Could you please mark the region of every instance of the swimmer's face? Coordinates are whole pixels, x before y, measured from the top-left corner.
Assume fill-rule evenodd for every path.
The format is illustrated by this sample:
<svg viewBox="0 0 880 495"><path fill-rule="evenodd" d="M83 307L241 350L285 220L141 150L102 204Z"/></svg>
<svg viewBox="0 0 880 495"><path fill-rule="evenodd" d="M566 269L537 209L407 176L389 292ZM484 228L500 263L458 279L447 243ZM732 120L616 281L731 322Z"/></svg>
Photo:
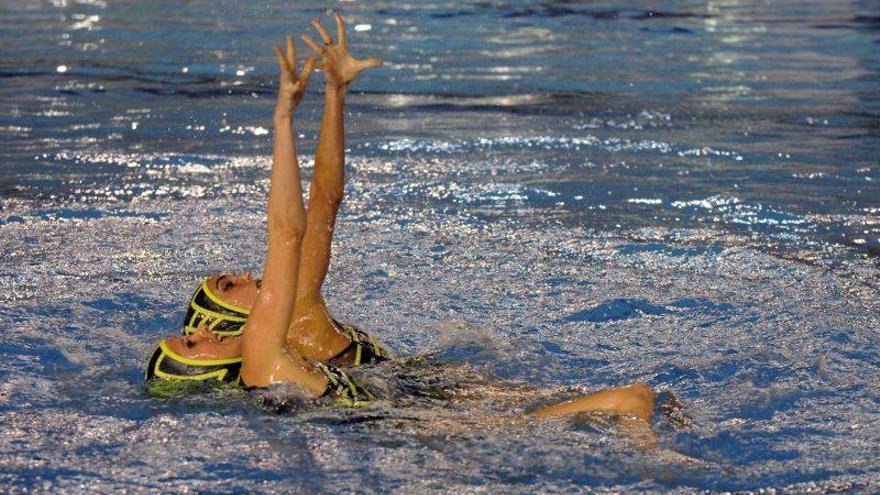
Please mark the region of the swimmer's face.
<svg viewBox="0 0 880 495"><path fill-rule="evenodd" d="M195 333L186 336L182 335L174 336L166 339L165 343L171 351L185 358L205 360L214 359L228 359L241 357L241 336L224 337L213 333L204 326L200 326Z"/></svg>
<svg viewBox="0 0 880 495"><path fill-rule="evenodd" d="M226 303L250 310L256 301L261 282L254 279L251 273L246 271L237 275L229 274L219 274L209 277L207 283L211 291Z"/></svg>

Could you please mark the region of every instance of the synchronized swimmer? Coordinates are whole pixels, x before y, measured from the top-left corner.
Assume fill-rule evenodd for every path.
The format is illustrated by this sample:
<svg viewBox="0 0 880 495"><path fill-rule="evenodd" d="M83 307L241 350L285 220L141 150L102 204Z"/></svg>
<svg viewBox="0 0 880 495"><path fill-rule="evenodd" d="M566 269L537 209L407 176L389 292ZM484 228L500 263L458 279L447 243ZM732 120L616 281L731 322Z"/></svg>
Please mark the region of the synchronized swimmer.
<svg viewBox="0 0 880 495"><path fill-rule="evenodd" d="M307 398L334 397L347 404L367 403L379 393L357 383L346 373L345 368L379 363L393 358L372 336L351 325L341 324L331 316L320 293L329 266L332 237L344 187L344 104L349 84L363 71L383 64L378 58L358 60L349 53L344 20L336 14L337 36L335 43L318 19L311 22L323 41L319 43L305 33L301 38L321 59L308 57L297 72L295 43L289 35L286 40L286 51L274 45L280 71L280 85L273 117L274 141L267 215L268 243L262 280L255 280L250 273L213 275L202 281L190 301L182 334L161 340L150 358L145 375L147 383L204 382L228 382L249 389L265 388L275 384L294 384ZM601 411L648 428L654 412L655 394L649 386L637 383L601 391L531 411L531 417L556 417L582 412ZM294 133L294 112L303 97L314 68L321 68L325 75L324 106L307 211L304 204Z"/></svg>

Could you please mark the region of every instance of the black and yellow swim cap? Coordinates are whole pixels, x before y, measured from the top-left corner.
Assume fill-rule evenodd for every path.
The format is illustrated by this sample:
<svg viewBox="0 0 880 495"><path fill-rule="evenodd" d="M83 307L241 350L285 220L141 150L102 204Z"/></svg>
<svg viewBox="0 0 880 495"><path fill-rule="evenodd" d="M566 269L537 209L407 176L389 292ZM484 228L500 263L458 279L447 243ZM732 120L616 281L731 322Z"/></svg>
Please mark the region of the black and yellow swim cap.
<svg viewBox="0 0 880 495"><path fill-rule="evenodd" d="M233 305L222 300L210 290L206 279L199 286L191 298L183 326L183 333L187 335L194 333L200 325L206 324L208 329L218 335L229 336L240 335L249 313L249 309Z"/></svg>
<svg viewBox="0 0 880 495"><path fill-rule="evenodd" d="M242 357L222 359L192 359L181 356L170 349L163 339L158 344L150 357L145 375L145 383L153 380L196 381L206 381L215 380L219 382L235 382L239 381L242 362Z"/></svg>

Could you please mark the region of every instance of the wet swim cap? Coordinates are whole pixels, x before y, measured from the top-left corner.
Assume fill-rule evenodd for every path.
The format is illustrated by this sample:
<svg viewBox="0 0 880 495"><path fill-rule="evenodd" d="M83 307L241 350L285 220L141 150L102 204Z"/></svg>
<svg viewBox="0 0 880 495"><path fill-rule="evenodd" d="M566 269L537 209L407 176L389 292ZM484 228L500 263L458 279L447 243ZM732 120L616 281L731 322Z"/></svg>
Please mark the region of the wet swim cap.
<svg viewBox="0 0 880 495"><path fill-rule="evenodd" d="M242 358L212 359L192 359L181 356L170 349L162 339L159 343L150 357L145 375L145 383L154 380L171 380L206 381L215 380L219 382L235 382L239 380L242 363Z"/></svg>
<svg viewBox="0 0 880 495"><path fill-rule="evenodd" d="M228 336L240 335L249 313L248 309L236 306L223 301L208 288L207 278L200 285L192 296L184 321L183 333L186 335L194 333L200 325L207 324L207 329L219 335Z"/></svg>

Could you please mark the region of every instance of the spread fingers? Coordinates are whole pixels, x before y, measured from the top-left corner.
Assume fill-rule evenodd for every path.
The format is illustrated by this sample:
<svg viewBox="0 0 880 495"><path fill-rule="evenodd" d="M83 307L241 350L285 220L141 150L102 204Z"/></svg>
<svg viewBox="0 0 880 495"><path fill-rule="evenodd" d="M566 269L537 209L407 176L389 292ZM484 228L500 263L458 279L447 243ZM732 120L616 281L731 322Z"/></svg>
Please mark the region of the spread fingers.
<svg viewBox="0 0 880 495"><path fill-rule="evenodd" d="M306 83L316 66L316 59L313 57L309 57L304 63L302 67L302 71L299 78L303 85Z"/></svg>
<svg viewBox="0 0 880 495"><path fill-rule="evenodd" d="M338 37L337 40L339 45L346 47L347 45L347 36L345 30L345 22L343 18L339 14L335 14L335 18L337 26Z"/></svg>
<svg viewBox="0 0 880 495"><path fill-rule="evenodd" d="M303 34L301 37L302 40L319 55L323 55L325 50L313 39L307 34Z"/></svg>
<svg viewBox="0 0 880 495"><path fill-rule="evenodd" d="M378 58L370 58L361 61L360 60L358 64L361 69L365 69L370 68L379 67L383 65L383 61Z"/></svg>
<svg viewBox="0 0 880 495"><path fill-rule="evenodd" d="M277 44L273 45L273 49L275 53L278 60L279 65L282 71L290 72L290 68L288 63L281 48Z"/></svg>
<svg viewBox="0 0 880 495"><path fill-rule="evenodd" d="M323 41L327 45L332 45L332 40L329 34L324 26L320 22L318 19L313 19L311 22L312 25L320 35Z"/></svg>
<svg viewBox="0 0 880 495"><path fill-rule="evenodd" d="M295 68L296 64L296 49L291 35L286 35L287 53L287 59L288 65L291 69Z"/></svg>

